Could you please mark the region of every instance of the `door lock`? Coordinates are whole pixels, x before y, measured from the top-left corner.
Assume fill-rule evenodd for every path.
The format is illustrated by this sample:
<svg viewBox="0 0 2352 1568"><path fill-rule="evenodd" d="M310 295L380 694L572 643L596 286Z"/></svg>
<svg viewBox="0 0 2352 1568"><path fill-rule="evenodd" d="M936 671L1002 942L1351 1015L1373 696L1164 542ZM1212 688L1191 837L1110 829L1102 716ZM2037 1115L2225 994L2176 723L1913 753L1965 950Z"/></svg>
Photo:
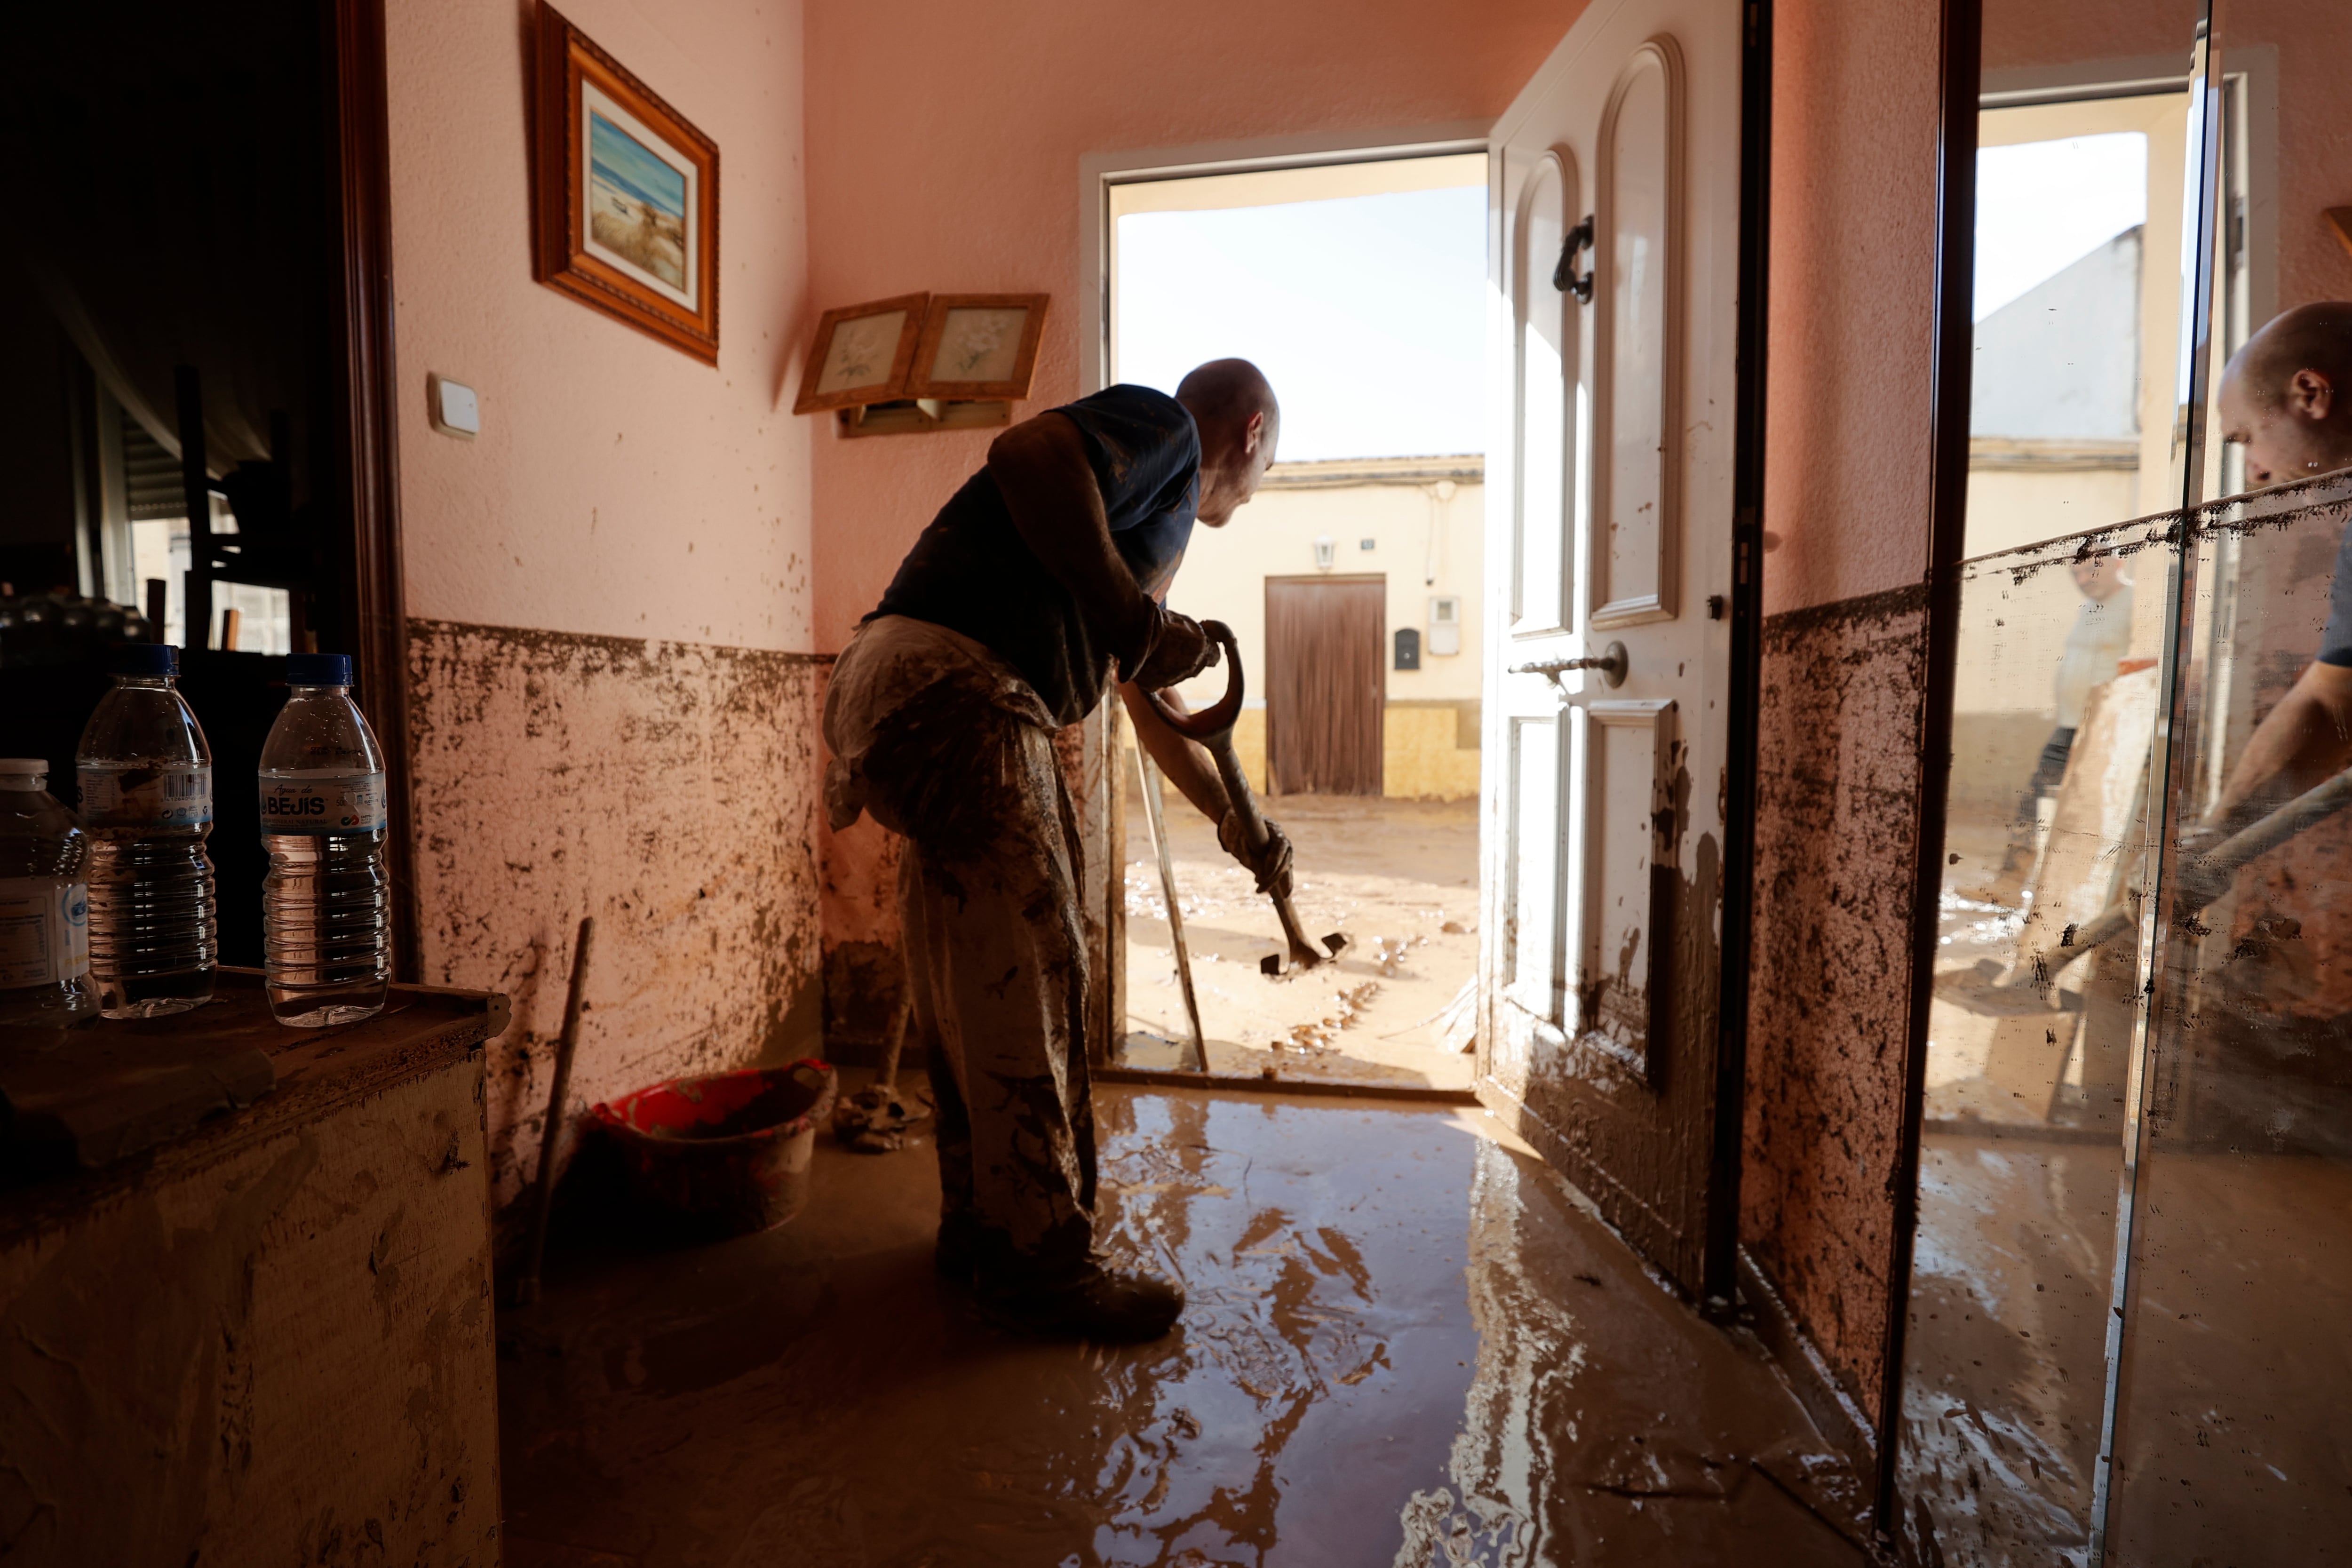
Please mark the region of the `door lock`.
<svg viewBox="0 0 2352 1568"><path fill-rule="evenodd" d="M1574 271L1573 262L1580 252L1594 247L1596 232L1594 216L1589 214L1567 234L1551 281L1556 290L1573 293L1580 303L1590 303L1593 295L1594 275L1590 269L1580 274Z"/></svg>
<svg viewBox="0 0 2352 1568"><path fill-rule="evenodd" d="M1612 641L1601 656L1572 658L1535 661L1512 667L1511 673L1542 674L1558 685L1562 675L1573 670L1591 669L1599 671L1605 685L1612 689L1622 685L1628 672L1630 658L1622 642Z"/></svg>

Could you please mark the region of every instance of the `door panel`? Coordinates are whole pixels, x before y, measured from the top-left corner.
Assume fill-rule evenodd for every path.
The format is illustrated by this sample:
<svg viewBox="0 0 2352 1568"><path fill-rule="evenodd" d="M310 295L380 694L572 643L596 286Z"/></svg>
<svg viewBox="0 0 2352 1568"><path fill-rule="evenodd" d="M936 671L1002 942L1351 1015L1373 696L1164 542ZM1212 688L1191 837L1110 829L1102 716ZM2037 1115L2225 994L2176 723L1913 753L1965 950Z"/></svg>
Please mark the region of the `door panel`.
<svg viewBox="0 0 2352 1568"><path fill-rule="evenodd" d="M1586 1045L1622 1062L1654 1088L1662 1064L1653 1058L1653 1045L1664 1043L1652 1023L1653 1000L1664 1001L1671 991L1671 973L1653 975L1660 945L1644 939L1670 928L1659 902L1672 892L1656 872L1672 872L1673 840L1657 828L1671 810L1675 704L1661 700L1597 701L1585 705L1589 731L1582 829L1586 846L1576 1028Z"/></svg>
<svg viewBox="0 0 2352 1568"><path fill-rule="evenodd" d="M1513 555L1513 630L1521 634L1559 630L1568 624L1575 559L1570 475L1568 412L1577 319L1562 291L1550 285L1552 259L1560 254L1574 184L1563 159L1555 153L1539 159L1527 176L1521 199L1517 277L1517 396L1520 445L1531 457L1516 470L1518 506Z"/></svg>
<svg viewBox="0 0 2352 1568"><path fill-rule="evenodd" d="M1541 895L1559 880L1558 861L1565 838L1560 819L1560 744L1565 727L1556 719L1513 720L1509 752L1513 795L1509 873L1514 889L1528 889L1535 896L1514 900L1519 915L1507 939L1508 995L1519 1008L1556 1028L1561 1024L1565 990L1559 960L1562 944L1555 901Z"/></svg>
<svg viewBox="0 0 2352 1568"><path fill-rule="evenodd" d="M1675 614L1675 563L1681 520L1675 504L1678 375L1675 337L1682 312L1670 308L1677 281L1674 253L1677 186L1678 74L1671 38L1647 42L1624 67L1603 118L1596 289L1609 308L1598 325L1602 416L1610 434L1604 468L1595 476L1606 525L1592 625L1596 629L1671 619Z"/></svg>
<svg viewBox="0 0 2352 1568"><path fill-rule="evenodd" d="M1479 1092L1575 1181L1665 1276L1696 1295L1729 1260L1704 1257L1709 1218L1737 1201L1732 1182L1715 1169L1721 800L1727 762L1727 626L1704 607L1729 591L1741 41L1738 0L1626 0L1587 12L1496 128L1491 149L1498 425L1490 440L1490 559L1512 563L1488 619L1489 752L1504 764L1486 771L1488 900ZM1623 653L1612 669L1569 667ZM1580 200L1577 171L1593 171L1593 188Z"/></svg>
<svg viewBox="0 0 2352 1568"><path fill-rule="evenodd" d="M1274 793L1375 795L1382 794L1385 689L1385 577L1373 574L1341 577L1268 578L1265 583L1267 742L1271 783Z"/></svg>

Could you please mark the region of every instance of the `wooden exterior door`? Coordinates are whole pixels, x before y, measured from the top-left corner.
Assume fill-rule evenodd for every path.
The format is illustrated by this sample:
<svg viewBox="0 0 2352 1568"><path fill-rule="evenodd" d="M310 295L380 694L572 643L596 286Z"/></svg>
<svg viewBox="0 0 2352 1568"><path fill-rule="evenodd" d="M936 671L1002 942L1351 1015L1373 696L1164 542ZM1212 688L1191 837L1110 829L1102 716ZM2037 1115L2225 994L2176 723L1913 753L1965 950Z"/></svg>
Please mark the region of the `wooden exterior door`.
<svg viewBox="0 0 2352 1568"><path fill-rule="evenodd" d="M1265 686L1268 767L1272 793L1379 795L1383 792L1385 578L1377 575L1268 578L1265 583Z"/></svg>
<svg viewBox="0 0 2352 1568"><path fill-rule="evenodd" d="M1730 594L1742 44L1739 0L1629 0L1586 12L1494 130L1490 162L1491 268L1500 333L1488 360L1505 378L1490 443L1486 764L1480 1093L1581 1187L1635 1248L1694 1297L1717 1283L1737 1175L1719 1167L1717 1060L1724 827L1718 790L1728 763L1729 626L1714 613ZM1614 669L1573 667L1622 652Z"/></svg>

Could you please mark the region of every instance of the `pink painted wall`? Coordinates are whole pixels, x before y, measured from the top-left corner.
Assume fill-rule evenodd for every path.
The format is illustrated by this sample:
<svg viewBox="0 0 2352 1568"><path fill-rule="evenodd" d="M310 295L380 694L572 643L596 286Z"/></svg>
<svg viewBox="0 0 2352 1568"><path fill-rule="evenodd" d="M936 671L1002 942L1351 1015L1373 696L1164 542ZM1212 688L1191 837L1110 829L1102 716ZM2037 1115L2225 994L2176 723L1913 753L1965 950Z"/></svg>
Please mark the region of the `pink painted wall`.
<svg viewBox="0 0 2352 1568"><path fill-rule="evenodd" d="M1085 153L1352 129L1388 130L1497 115L1584 8L1580 0L1488 0L1469 9L1398 0L1209 0L1181 7L1099 4L1097 0L1030 0L1017 6L920 0L886 6L848 0L812 0L808 12L811 285L821 308L912 290L1049 290L1054 300L1032 407L1046 407L1076 395L1080 233L1077 162ZM877 598L916 531L985 454L988 432L898 439L815 440L819 647L836 651Z"/></svg>
<svg viewBox="0 0 2352 1568"><path fill-rule="evenodd" d="M1907 1018L1907 931L1914 903L1924 664L1923 578L1928 561L1939 9L1936 0L1803 0L1776 7L1767 529L1758 860L1740 1236L1852 1398L1872 1410L1881 1388L1893 1208L1888 1184L1897 1151Z"/></svg>
<svg viewBox="0 0 2352 1568"><path fill-rule="evenodd" d="M1765 611L1770 615L1917 584L1927 565L1937 62L1939 7L1927 0L1815 0L1776 6Z"/></svg>
<svg viewBox="0 0 2352 1568"><path fill-rule="evenodd" d="M809 426L787 413L805 312L807 246L801 150L801 23L797 0L673 0L644 8L623 0L566 0L565 15L720 145L720 361L715 370L534 282L530 275L525 7L495 0L404 0L388 7L401 461L409 613L446 620L805 651L811 647ZM425 378L431 372L471 384L482 396L483 433L470 443L433 433L426 421Z"/></svg>
<svg viewBox="0 0 2352 1568"><path fill-rule="evenodd" d="M1078 388L1081 155L1357 128L1371 132L1492 118L1501 111L1583 9L1582 0L1486 0L1472 9L1396 0L1206 0L1184 7L1035 0L1015 6L923 0L885 6L855 0L812 0L807 18L810 261L813 300L819 309L915 290L1047 290L1054 300L1029 412L1074 397ZM939 506L985 457L987 431L844 441L814 419L815 647L836 652L877 601L908 546ZM897 936L883 835L867 822L828 844L824 859L828 975L846 990L885 972ZM827 997L837 1019L854 997Z"/></svg>
<svg viewBox="0 0 2352 1568"><path fill-rule="evenodd" d="M667 1076L818 1047L820 1018L814 802L810 429L788 413L808 304L800 0L563 0L568 16L720 146L720 363L707 366L531 280L526 37L533 7L512 0L404 0L387 8L403 512L410 625L413 760L423 979L510 993L516 1025L491 1057L493 1186L502 1204L515 1195L535 1160L574 922L593 913L601 928L572 1109ZM425 419L428 372L470 384L481 395L483 431L470 443L435 433Z"/></svg>

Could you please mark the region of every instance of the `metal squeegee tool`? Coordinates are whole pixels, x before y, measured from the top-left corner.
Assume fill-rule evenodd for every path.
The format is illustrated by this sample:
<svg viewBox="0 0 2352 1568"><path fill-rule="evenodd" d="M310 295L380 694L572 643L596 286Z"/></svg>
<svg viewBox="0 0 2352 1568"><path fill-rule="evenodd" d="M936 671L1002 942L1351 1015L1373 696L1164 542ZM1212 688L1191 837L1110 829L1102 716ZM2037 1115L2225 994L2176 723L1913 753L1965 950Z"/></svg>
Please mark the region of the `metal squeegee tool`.
<svg viewBox="0 0 2352 1568"><path fill-rule="evenodd" d="M2175 907L2182 916L2199 912L2224 894L2235 871L2352 804L2352 769L2331 777L2179 867ZM2058 947L2039 953L2044 973L2053 978L2075 959L2135 927L2138 921L2134 901L2126 897L2072 931ZM2047 983L2038 975L2024 984L2038 985Z"/></svg>
<svg viewBox="0 0 2352 1568"><path fill-rule="evenodd" d="M1216 765L1253 858L1263 852L1272 837L1233 746L1232 732L1242 709L1245 682L1235 636L1225 624L1213 620L1202 623L1204 633L1222 647L1230 670L1228 689L1217 703L1197 714L1178 713L1157 691L1146 694L1163 721L1179 733L1204 746ZM1263 973L1281 976L1291 964L1308 969L1335 960L1349 944L1349 938L1338 931L1325 936L1320 948L1305 936L1287 893L1277 889L1270 894L1287 944L1287 953L1270 953L1260 961Z"/></svg>

